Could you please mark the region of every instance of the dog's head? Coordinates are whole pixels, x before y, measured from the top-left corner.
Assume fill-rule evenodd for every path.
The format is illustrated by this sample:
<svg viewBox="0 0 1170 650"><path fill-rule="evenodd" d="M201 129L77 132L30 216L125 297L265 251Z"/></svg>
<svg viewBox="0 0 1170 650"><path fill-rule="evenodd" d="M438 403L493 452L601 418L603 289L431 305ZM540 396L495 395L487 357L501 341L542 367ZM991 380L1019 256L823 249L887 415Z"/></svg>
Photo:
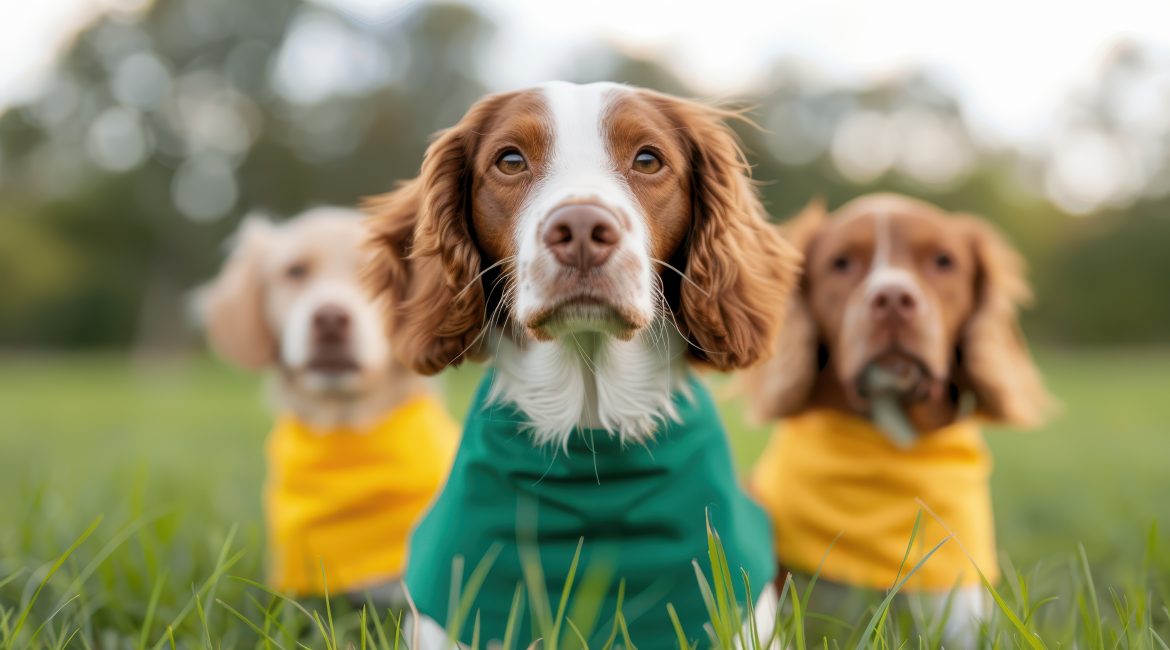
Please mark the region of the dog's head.
<svg viewBox="0 0 1170 650"><path fill-rule="evenodd" d="M386 372L390 359L381 313L368 298L358 276L369 254L362 247L368 235L360 214L350 210L318 208L278 226L260 217L248 217L235 235L230 254L218 276L201 292L201 309L210 343L219 355L243 367L255 370L274 366L303 388L320 392L353 392Z"/></svg>
<svg viewBox="0 0 1170 650"><path fill-rule="evenodd" d="M817 201L786 227L790 239L805 252L806 264L798 299L793 301L777 350L776 360L759 369L750 382L760 414L771 418L795 414L811 406L829 406L866 414L876 392L894 389L920 431L934 429L955 419L963 393L974 394L976 410L989 420L1031 427L1041 422L1051 403L1029 354L1017 322L1017 308L1031 300L1022 259L990 224L974 216L949 214L929 204L896 195L869 195L850 202L829 218Z"/></svg>
<svg viewBox="0 0 1170 650"><path fill-rule="evenodd" d="M734 114L697 103L620 85L552 83L533 89L490 96L478 102L456 126L440 134L427 151L420 175L394 192L372 200L375 260L367 276L375 290L389 297L391 331L404 362L422 373L432 373L480 352L483 330L496 323L518 340L551 340L589 331L629 340L660 316L674 319L692 358L722 369L745 367L766 355L776 334L788 290L794 281L797 255L767 223L740 148L724 120Z"/></svg>

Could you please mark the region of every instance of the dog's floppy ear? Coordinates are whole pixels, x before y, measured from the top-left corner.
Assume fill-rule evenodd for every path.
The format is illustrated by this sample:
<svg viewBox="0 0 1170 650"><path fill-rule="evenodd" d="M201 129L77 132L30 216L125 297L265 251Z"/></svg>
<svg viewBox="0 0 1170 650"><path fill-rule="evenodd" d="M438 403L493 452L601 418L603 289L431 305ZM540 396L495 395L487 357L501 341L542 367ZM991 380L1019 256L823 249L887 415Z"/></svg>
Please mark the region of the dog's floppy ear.
<svg viewBox="0 0 1170 650"><path fill-rule="evenodd" d="M418 178L400 184L395 191L368 198L362 208L371 216L367 221L369 235L366 244L366 250L370 253L362 274L365 284L385 312L386 321L392 328L395 306L405 298L409 289L411 277L407 260L412 244L422 202L422 183Z"/></svg>
<svg viewBox="0 0 1170 650"><path fill-rule="evenodd" d="M478 102L456 126L440 133L427 151L419 175L392 192L369 200L365 206L371 217L373 260L365 271L366 282L388 313L386 321L401 362L421 374L433 374L476 354L485 315L486 295L480 280L481 258L471 232L469 195L472 163L482 126L503 97L496 94Z"/></svg>
<svg viewBox="0 0 1170 650"><path fill-rule="evenodd" d="M1024 260L990 224L979 218L965 215L960 218L976 259L976 308L965 327L958 355L959 378L976 394L976 413L994 422L1027 428L1041 425L1053 409L1054 404L1031 357L1018 322L1018 310L1031 302L1032 294L1026 281Z"/></svg>
<svg viewBox="0 0 1170 650"><path fill-rule="evenodd" d="M791 298L772 357L751 370L746 377L746 387L755 417L762 420L774 419L793 415L804 409L810 399L819 370L818 350L820 335L810 310L807 297L808 289L807 262L818 232L827 215L823 198L814 198L796 217L783 224L780 232L803 254L806 266L798 288Z"/></svg>
<svg viewBox="0 0 1170 650"><path fill-rule="evenodd" d="M255 370L261 369L276 361L277 355L277 341L269 326L264 310L263 282L260 273L261 260L267 249L274 227L266 218L252 215L246 218L234 236L231 251L217 277L200 290L197 298L199 315L204 325L211 348L220 356L242 367Z"/></svg>
<svg viewBox="0 0 1170 650"><path fill-rule="evenodd" d="M671 98L665 106L676 122L690 159L692 173L693 223L687 244L685 276L680 288L679 327L690 342L689 355L722 371L748 367L770 355L791 289L798 276L799 255L768 221L757 192L750 179L750 169L736 137L724 120L739 117L736 113L688 101Z"/></svg>

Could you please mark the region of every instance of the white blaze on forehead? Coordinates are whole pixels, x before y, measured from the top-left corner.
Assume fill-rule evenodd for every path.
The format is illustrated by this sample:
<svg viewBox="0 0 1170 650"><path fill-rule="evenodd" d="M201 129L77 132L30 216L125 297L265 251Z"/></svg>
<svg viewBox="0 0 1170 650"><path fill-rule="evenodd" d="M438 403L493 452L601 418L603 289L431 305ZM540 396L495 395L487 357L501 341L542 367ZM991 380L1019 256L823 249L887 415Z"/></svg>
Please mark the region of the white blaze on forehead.
<svg viewBox="0 0 1170 650"><path fill-rule="evenodd" d="M879 290L893 286L901 287L917 297L921 297L921 290L914 274L908 269L895 266L893 262L893 227L888 213L880 212L874 216L874 251L871 265L865 285L867 298L872 296Z"/></svg>
<svg viewBox="0 0 1170 650"><path fill-rule="evenodd" d="M525 212L540 218L559 205L574 201L592 201L618 212L623 221L633 221L632 216L638 213L636 202L617 163L610 154L605 126L606 118L616 99L633 91L627 86L606 82L581 85L564 82L549 82L539 87L547 107L552 129L551 155L543 176L532 194L529 207Z"/></svg>
<svg viewBox="0 0 1170 650"><path fill-rule="evenodd" d="M892 255L891 250L891 237L889 215L885 213L879 213L874 217L875 227L875 248L871 272L885 269L889 267Z"/></svg>
<svg viewBox="0 0 1170 650"><path fill-rule="evenodd" d="M553 125L553 147L549 166L543 184L560 192L600 192L610 188L618 180L617 169L609 155L604 129L604 118L613 99L629 89L611 82L579 85L562 82L550 82L541 87Z"/></svg>

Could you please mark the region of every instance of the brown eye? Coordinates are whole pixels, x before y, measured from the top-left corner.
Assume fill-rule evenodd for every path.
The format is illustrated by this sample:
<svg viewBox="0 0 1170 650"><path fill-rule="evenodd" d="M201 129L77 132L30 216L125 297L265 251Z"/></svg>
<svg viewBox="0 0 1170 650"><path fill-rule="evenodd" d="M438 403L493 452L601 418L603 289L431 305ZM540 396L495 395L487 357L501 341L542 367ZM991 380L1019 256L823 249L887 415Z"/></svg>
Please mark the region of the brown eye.
<svg viewBox="0 0 1170 650"><path fill-rule="evenodd" d="M653 174L660 170L663 165L659 157L651 151L643 149L635 157L632 166L632 170L645 174Z"/></svg>
<svg viewBox="0 0 1170 650"><path fill-rule="evenodd" d="M308 276L309 272L309 265L304 262L297 262L292 264L285 269L285 276L292 280L301 280Z"/></svg>
<svg viewBox="0 0 1170 650"><path fill-rule="evenodd" d="M834 258L831 263L832 270L839 273L843 273L849 271L852 265L852 262L849 256L845 255L841 255Z"/></svg>
<svg viewBox="0 0 1170 650"><path fill-rule="evenodd" d="M953 258L947 253L943 252L937 254L934 259L934 264L936 269L942 271L949 271L953 269L955 265Z"/></svg>
<svg viewBox="0 0 1170 650"><path fill-rule="evenodd" d="M515 150L507 150L500 155L496 162L496 167L503 173L509 175L515 175L524 172L528 168L527 163L522 154Z"/></svg>

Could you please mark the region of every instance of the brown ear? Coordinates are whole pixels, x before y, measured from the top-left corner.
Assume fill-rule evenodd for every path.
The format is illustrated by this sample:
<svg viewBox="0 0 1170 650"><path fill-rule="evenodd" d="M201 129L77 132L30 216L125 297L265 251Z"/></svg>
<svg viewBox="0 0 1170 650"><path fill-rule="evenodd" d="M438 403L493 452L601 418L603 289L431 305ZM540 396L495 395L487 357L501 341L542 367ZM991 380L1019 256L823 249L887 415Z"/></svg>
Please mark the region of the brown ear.
<svg viewBox="0 0 1170 650"><path fill-rule="evenodd" d="M273 230L272 224L263 218L251 216L246 218L235 235L231 253L216 278L201 290L198 298L200 315L211 347L219 356L242 367L257 370L272 364L277 358L277 343L265 317L260 264Z"/></svg>
<svg viewBox="0 0 1170 650"><path fill-rule="evenodd" d="M693 173L694 219L687 250L686 279L682 284L679 326L690 341L690 356L723 371L750 366L771 354L789 294L798 276L799 255L766 220L765 212L750 179L750 168L735 136L723 120L736 117L736 113L674 99L673 110L689 151Z"/></svg>
<svg viewBox="0 0 1170 650"><path fill-rule="evenodd" d="M801 284L789 302L773 356L748 372L746 384L754 416L761 420L781 418L800 412L808 404L818 373L818 350L820 335L810 310L807 299L808 286L806 273L802 273ZM815 197L799 214L781 227L781 232L802 254L807 261L818 231L827 216L823 199Z"/></svg>
<svg viewBox="0 0 1170 650"><path fill-rule="evenodd" d="M388 193L368 198L363 202L362 209L371 217L367 220L368 234L366 249L370 254L363 270L363 280L373 296L377 298L386 314L388 323L393 327L394 306L406 297L410 284L410 274L407 259L413 243L414 231L419 219L422 184L417 178L400 184L397 189Z"/></svg>
<svg viewBox="0 0 1170 650"><path fill-rule="evenodd" d="M1018 308L1031 303L1032 293L1025 279L1025 264L1022 258L991 225L980 219L970 216L962 218L976 258L976 308L965 329L958 356L959 377L975 393L977 413L994 422L1026 428L1042 425L1055 405L1031 357L1018 322Z"/></svg>
<svg viewBox="0 0 1170 650"><path fill-rule="evenodd" d="M470 231L469 212L470 167L481 128L499 98L495 96L481 101L454 127L441 133L426 152L420 175L391 193L370 199L365 207L371 214L373 260L366 270L367 283L388 311L387 323L401 362L422 374L433 374L476 354L485 315L485 293L480 279L481 259Z"/></svg>

